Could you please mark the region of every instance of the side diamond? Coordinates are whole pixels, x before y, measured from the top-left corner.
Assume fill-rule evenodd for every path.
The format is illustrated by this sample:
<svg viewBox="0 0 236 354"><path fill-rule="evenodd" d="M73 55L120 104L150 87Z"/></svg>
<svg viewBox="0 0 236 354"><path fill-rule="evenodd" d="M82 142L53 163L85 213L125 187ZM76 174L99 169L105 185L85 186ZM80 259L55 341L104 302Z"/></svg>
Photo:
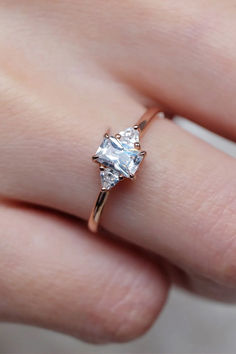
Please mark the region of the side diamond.
<svg viewBox="0 0 236 354"><path fill-rule="evenodd" d="M134 143L139 142L139 133L138 129L133 129L135 128L131 127L123 131L122 131L119 133L121 137L120 140L121 142L133 147Z"/></svg>
<svg viewBox="0 0 236 354"><path fill-rule="evenodd" d="M101 170L100 169L100 173L102 188L103 188L107 190L111 189L113 187L119 182L120 178L120 174L116 171L110 168L105 168Z"/></svg>

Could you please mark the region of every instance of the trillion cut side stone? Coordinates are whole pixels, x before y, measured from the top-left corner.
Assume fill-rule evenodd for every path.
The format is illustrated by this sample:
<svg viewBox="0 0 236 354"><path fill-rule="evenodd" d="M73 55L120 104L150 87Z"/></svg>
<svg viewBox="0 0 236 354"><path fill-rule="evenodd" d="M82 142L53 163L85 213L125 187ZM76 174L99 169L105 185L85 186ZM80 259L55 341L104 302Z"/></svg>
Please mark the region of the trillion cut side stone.
<svg viewBox="0 0 236 354"><path fill-rule="evenodd" d="M95 155L96 161L103 165L103 166L108 167L118 172L122 176L127 178L131 178L136 172L144 156L136 149L128 144L116 139L116 138L112 136L110 137L105 137L102 143L98 149Z"/></svg>
<svg viewBox="0 0 236 354"><path fill-rule="evenodd" d="M107 190L108 190L115 186L119 181L119 173L116 171L110 168L105 168L105 169L100 171L100 175L101 179L102 188L104 188Z"/></svg>
<svg viewBox="0 0 236 354"><path fill-rule="evenodd" d="M134 143L139 142L139 133L138 129L133 129L135 128L131 127L123 131L122 131L119 133L121 137L120 140L122 143L126 143L128 145L132 147L134 146Z"/></svg>

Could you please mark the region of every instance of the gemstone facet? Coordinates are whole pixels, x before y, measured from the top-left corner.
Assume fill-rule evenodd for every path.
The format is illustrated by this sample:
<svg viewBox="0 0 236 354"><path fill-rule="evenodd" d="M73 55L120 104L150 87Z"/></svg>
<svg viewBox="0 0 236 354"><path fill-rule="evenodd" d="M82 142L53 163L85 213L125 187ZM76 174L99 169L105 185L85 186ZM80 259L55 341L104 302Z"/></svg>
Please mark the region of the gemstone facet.
<svg viewBox="0 0 236 354"><path fill-rule="evenodd" d="M127 178L131 178L136 172L144 156L136 149L134 147L133 143L126 140L125 141L119 140L112 136L110 137L105 137L102 143L99 147L95 155L96 161L100 163L104 166L114 170L118 172L122 176Z"/></svg>
<svg viewBox="0 0 236 354"><path fill-rule="evenodd" d="M138 129L133 129L135 128L131 127L123 131L122 131L119 133L121 137L120 140L123 143L127 143L125 144L132 146L132 148L137 141L138 144L139 140L139 133Z"/></svg>
<svg viewBox="0 0 236 354"><path fill-rule="evenodd" d="M102 188L108 190L115 186L119 181L119 176L120 176L118 172L110 168L104 168L104 169L100 171L100 173Z"/></svg>

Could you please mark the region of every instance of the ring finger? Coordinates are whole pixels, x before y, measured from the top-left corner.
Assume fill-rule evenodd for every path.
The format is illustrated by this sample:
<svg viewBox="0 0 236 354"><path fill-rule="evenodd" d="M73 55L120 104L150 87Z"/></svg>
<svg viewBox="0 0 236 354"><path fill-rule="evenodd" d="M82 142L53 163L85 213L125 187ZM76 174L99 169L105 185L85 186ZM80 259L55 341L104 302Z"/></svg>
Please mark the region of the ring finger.
<svg viewBox="0 0 236 354"><path fill-rule="evenodd" d="M236 168L234 159L218 151L207 144L185 132L167 120L156 120L142 142L142 146L149 152L135 183L124 183L115 189L104 212L102 224L107 230L144 247L152 250L184 268L224 283L235 282L235 213ZM32 120L23 119L19 128L15 125L14 117L9 119L0 126L2 131L0 164L2 173L1 182L1 193L8 197L48 206L87 219L99 185L97 168L91 162L91 156L99 144L102 136L109 124L115 133L127 127L127 120L132 125L143 112L143 107L129 98L118 108L116 102L123 99L115 91L116 101L111 90L107 90L106 100L95 108L81 105L76 117L69 111L67 120L54 117L50 119L40 112L40 118ZM100 112L99 122L94 119L95 110ZM83 121L78 120L77 116L83 117Z"/></svg>

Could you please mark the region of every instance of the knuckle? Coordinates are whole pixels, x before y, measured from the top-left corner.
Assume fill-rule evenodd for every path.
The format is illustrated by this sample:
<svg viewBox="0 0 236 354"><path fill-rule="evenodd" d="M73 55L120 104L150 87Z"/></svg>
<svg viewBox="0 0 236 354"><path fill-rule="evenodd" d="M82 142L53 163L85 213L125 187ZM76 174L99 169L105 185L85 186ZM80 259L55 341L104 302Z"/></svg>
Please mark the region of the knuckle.
<svg viewBox="0 0 236 354"><path fill-rule="evenodd" d="M163 304L165 296L164 294L160 295L160 283L152 280L144 271L135 279L130 279L129 275L120 280L119 277L115 277L105 290L102 298L98 304L96 310L100 317L101 330L100 337L106 340L104 341L121 342L125 342L140 336L148 330L156 318ZM115 286L113 282L117 283Z"/></svg>

